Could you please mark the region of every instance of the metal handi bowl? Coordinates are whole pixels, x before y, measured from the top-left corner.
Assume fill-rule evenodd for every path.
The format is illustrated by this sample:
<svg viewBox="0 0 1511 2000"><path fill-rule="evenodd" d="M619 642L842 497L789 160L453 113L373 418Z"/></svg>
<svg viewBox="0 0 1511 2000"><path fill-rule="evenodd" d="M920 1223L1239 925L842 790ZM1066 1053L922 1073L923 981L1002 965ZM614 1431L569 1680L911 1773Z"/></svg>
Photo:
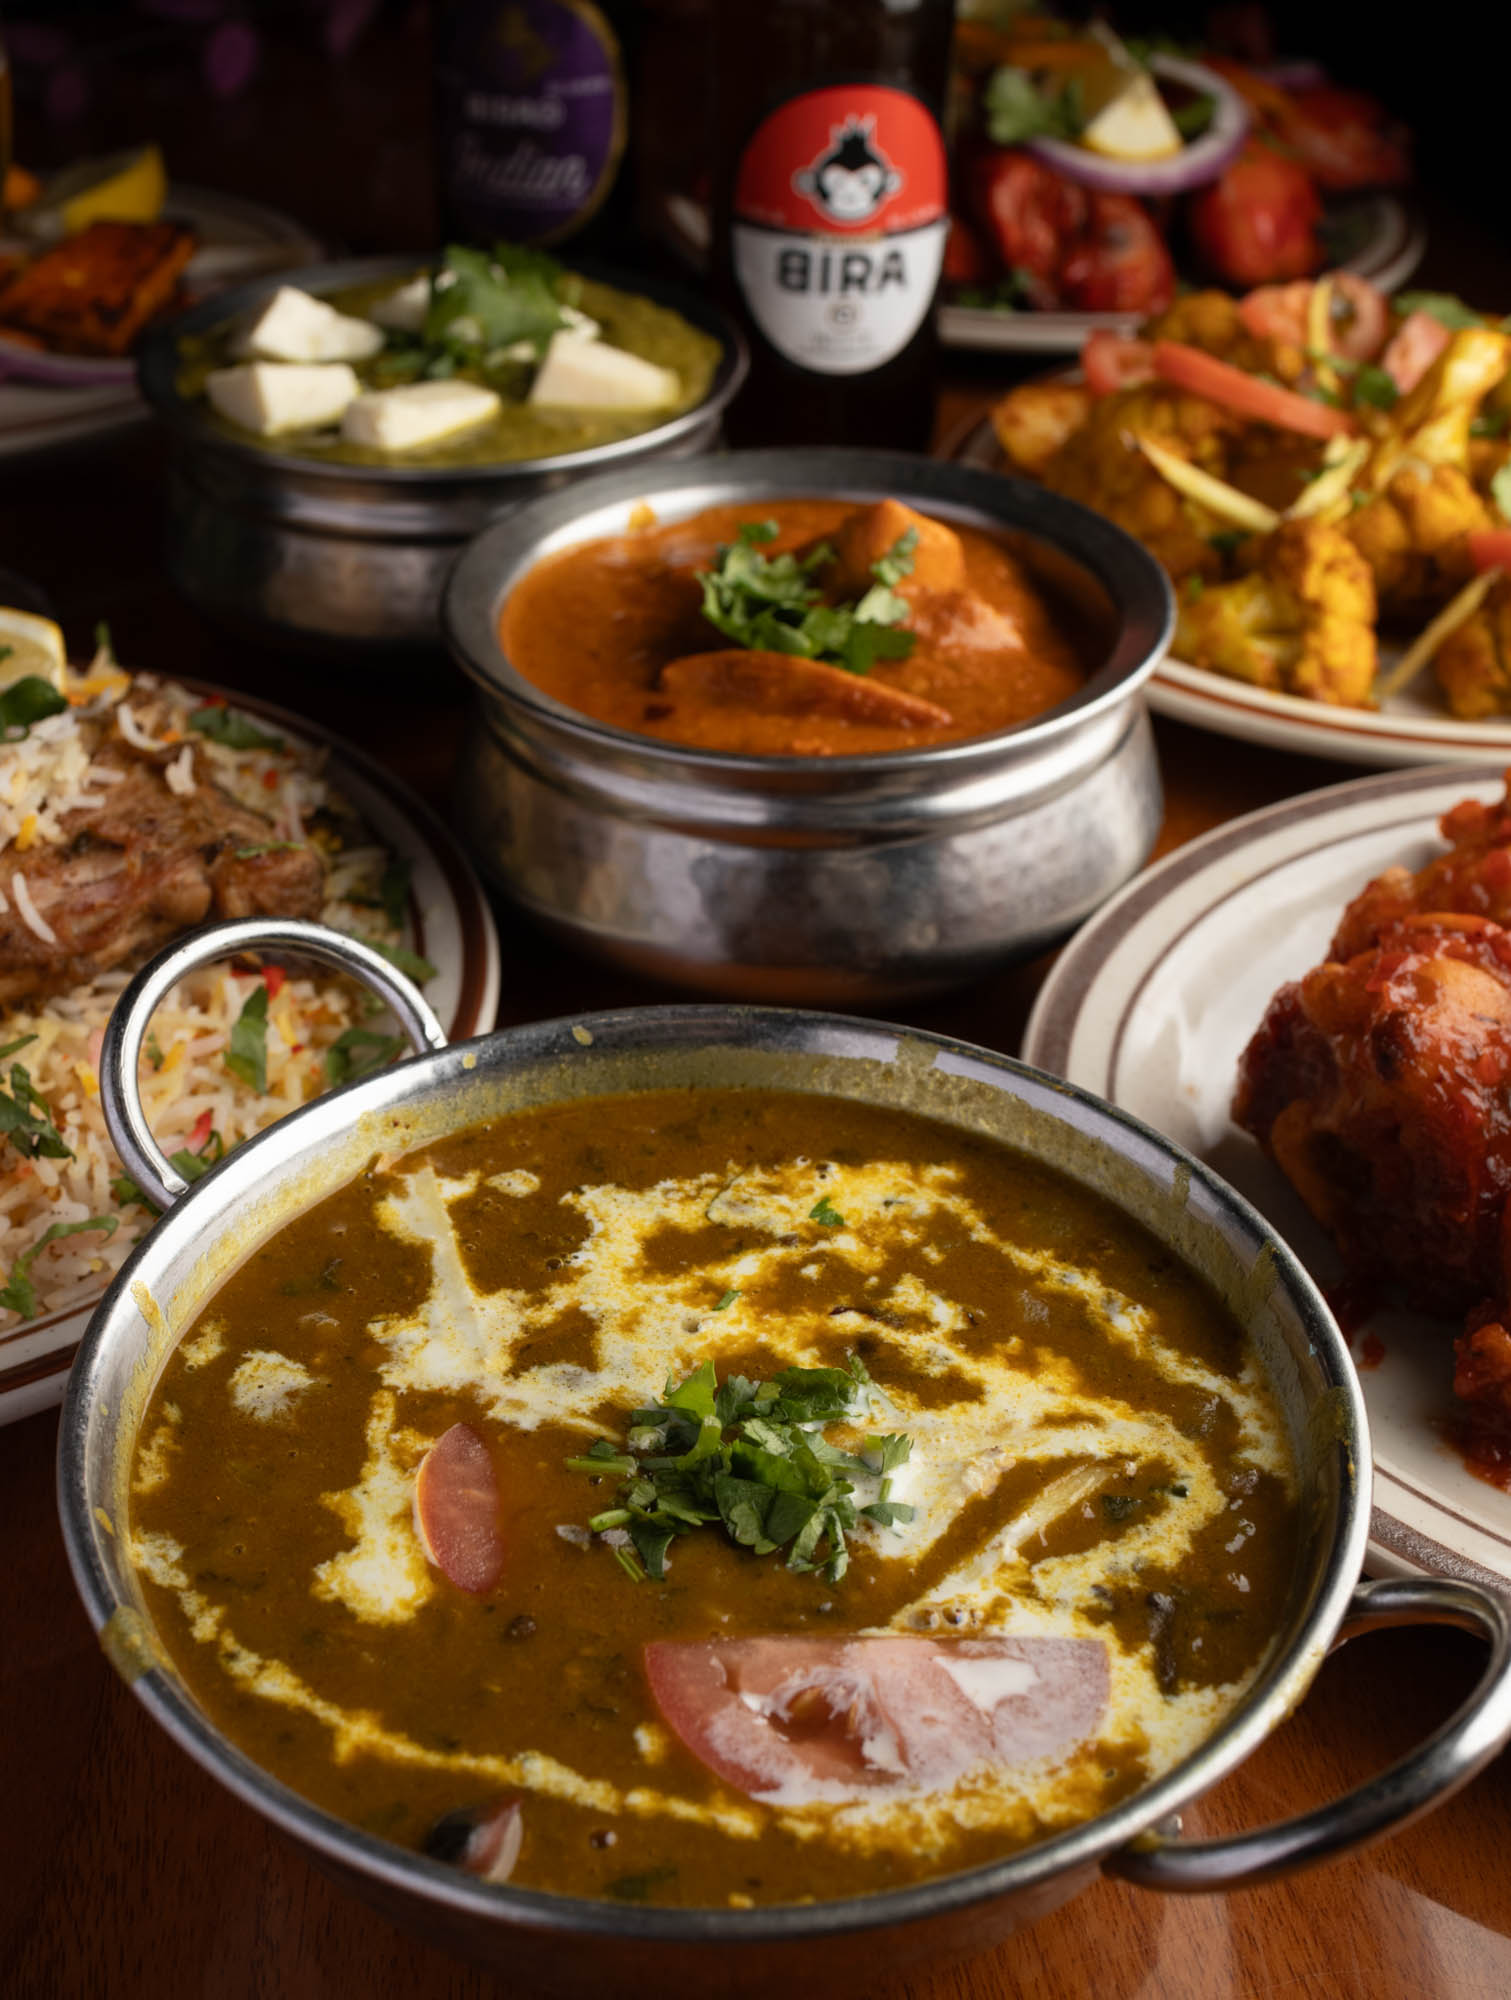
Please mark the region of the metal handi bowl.
<svg viewBox="0 0 1511 2000"><path fill-rule="evenodd" d="M443 468L328 463L240 439L179 391L180 343L249 315L284 280L266 279L217 296L152 330L143 344L138 374L141 393L167 427L169 439L167 565L175 585L201 609L232 627L347 651L435 644L441 590L458 551L490 520L515 505L607 467L705 451L717 441L723 410L744 379L747 363L742 337L728 319L700 295L659 280L588 271L668 306L722 343L724 352L707 397L693 408L634 437L549 458ZM425 260L411 254L311 267L299 272L299 287L320 294L407 277Z"/></svg>
<svg viewBox="0 0 1511 2000"><path fill-rule="evenodd" d="M1124 1113L1044 1073L944 1037L831 1015L707 1006L663 1007L530 1025L449 1048L423 1000L370 950L314 925L249 921L211 928L163 952L125 992L105 1035L100 1080L111 1137L134 1180L167 1213L134 1252L94 1316L70 1381L60 1432L59 1489L64 1536L77 1584L109 1658L176 1744L349 1888L432 1942L502 1970L517 1993L601 1996L656 1990L747 2000L777 1992L868 1993L939 1959L988 1948L1062 1903L1104 1871L1167 1892L1202 1892L1252 1886L1356 1847L1416 1818L1469 1778L1511 1737L1511 1607L1476 1586L1432 1579L1359 1583L1370 1514L1371 1472L1364 1401L1342 1336L1308 1275L1259 1214L1202 1163ZM1241 1323L1278 1401L1298 1471L1300 1541L1282 1621L1249 1689L1192 1756L1106 1813L996 1863L875 1895L755 1909L646 1907L490 1884L337 1820L256 1767L201 1711L160 1648L130 1555L132 1458L148 1398L175 1344L233 1269L288 1221L362 1172L378 1150L399 1153L512 1111L626 1092L709 1087L797 1091L919 1113L1013 1147L1112 1202L1215 1291ZM150 1138L134 1083L152 1009L195 964L253 948L321 956L366 978L391 1002L422 1055L308 1104L241 1146L190 1189ZM1478 1689L1429 1740L1380 1777L1294 1821L1228 1839L1185 1842L1175 1815L1253 1751L1301 1702L1328 1647L1369 1628L1420 1622L1462 1625L1491 1641ZM216 1448L185 1435L180 1452Z"/></svg>
<svg viewBox="0 0 1511 2000"><path fill-rule="evenodd" d="M830 1005L869 1004L960 982L1064 935L1135 873L1151 850L1162 813L1157 761L1141 690L1169 641L1174 609L1166 575L1142 547L1098 514L1022 480L910 456L834 449L747 452L618 471L531 503L484 531L461 556L444 595L445 636L479 691L482 724L465 741L458 806L474 857L527 911L577 944L667 981L735 997ZM640 502L672 522L716 506L815 496L864 502L888 496L1007 541L1058 608L1090 671L1081 691L1042 716L990 736L879 755L820 757L745 755L699 750L610 727L563 706L517 672L499 643L499 613L512 588L539 559L575 543L624 531Z"/></svg>

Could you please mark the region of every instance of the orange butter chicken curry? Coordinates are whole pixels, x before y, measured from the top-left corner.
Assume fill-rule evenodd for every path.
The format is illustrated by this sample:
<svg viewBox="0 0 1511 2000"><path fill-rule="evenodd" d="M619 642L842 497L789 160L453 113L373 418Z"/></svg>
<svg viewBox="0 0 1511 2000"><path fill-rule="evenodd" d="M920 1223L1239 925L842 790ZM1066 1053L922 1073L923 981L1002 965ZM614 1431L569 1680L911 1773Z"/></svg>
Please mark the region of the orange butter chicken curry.
<svg viewBox="0 0 1511 2000"><path fill-rule="evenodd" d="M1046 597L1005 543L978 529L947 526L891 499L863 506L840 500L786 500L718 507L670 525L646 525L549 555L513 588L501 613L499 637L505 655L524 677L572 709L629 731L718 751L812 756L868 753L923 747L1006 729L1065 701L1084 684L1083 663Z"/></svg>
<svg viewBox="0 0 1511 2000"><path fill-rule="evenodd" d="M1279 1409L1237 1325L1196 1277L1110 1205L1005 1147L899 1112L796 1093L690 1090L591 1100L518 1113L368 1169L253 1252L186 1332L152 1395L133 1466L131 1549L165 1650L210 1719L266 1769L333 1815L490 1879L582 1896L735 1907L874 1891L994 1859L1098 1813L1186 1757L1242 1697L1281 1621L1297 1544L1294 1469Z"/></svg>

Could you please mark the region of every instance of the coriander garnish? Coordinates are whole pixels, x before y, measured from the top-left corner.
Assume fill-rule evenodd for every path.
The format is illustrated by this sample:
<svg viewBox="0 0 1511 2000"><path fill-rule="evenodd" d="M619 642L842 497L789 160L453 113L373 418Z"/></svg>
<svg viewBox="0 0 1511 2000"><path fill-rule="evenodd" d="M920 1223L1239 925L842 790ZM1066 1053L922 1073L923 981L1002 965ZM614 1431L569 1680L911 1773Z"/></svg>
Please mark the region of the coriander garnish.
<svg viewBox="0 0 1511 2000"><path fill-rule="evenodd" d="M874 581L853 604L825 605L813 575L833 560L833 549L825 542L802 556L790 551L769 558L759 550L780 532L775 521L741 523L734 543L720 547L714 569L696 572L703 591L703 615L724 635L744 647L829 663L863 676L878 659L902 659L911 653L915 635L902 628L911 608L894 586L912 570L917 531L909 528L870 568Z"/></svg>
<svg viewBox="0 0 1511 2000"><path fill-rule="evenodd" d="M668 1549L677 1536L715 1524L758 1555L788 1549L787 1568L797 1572L814 1571L837 1583L849 1565L845 1535L864 1517L879 1526L897 1527L912 1519L913 1507L891 1500L889 1473L908 1459L912 1440L900 1434L867 1437L860 1452L849 1452L825 1441L827 1425L863 1418L872 1403L871 1378L858 1357L845 1368L789 1368L760 1384L737 1374L718 1383L711 1360L666 1390L665 1402L629 1413L625 1447L601 1438L566 1466L594 1477L619 1476L612 1503L590 1518L592 1533L611 1537L610 1550L633 1580L665 1578ZM856 1505L856 1479L879 1482L877 1499Z"/></svg>

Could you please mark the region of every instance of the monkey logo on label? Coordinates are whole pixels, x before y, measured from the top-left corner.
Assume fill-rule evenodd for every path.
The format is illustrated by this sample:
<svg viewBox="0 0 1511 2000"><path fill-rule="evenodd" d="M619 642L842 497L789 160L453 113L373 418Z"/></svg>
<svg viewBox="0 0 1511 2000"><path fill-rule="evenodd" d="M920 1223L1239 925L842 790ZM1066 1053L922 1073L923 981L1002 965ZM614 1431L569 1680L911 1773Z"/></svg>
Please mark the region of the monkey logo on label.
<svg viewBox="0 0 1511 2000"><path fill-rule="evenodd" d="M865 221L877 212L886 198L902 187L902 177L876 149L873 138L875 119L851 117L833 131L828 149L794 177L795 190L813 200L830 218L845 223Z"/></svg>
<svg viewBox="0 0 1511 2000"><path fill-rule="evenodd" d="M788 100L762 121L744 150L736 177L732 233L735 276L759 330L785 358L821 373L858 374L880 368L909 344L931 306L940 273L947 227L945 153L938 126L923 104L904 91L871 83L812 90Z"/></svg>

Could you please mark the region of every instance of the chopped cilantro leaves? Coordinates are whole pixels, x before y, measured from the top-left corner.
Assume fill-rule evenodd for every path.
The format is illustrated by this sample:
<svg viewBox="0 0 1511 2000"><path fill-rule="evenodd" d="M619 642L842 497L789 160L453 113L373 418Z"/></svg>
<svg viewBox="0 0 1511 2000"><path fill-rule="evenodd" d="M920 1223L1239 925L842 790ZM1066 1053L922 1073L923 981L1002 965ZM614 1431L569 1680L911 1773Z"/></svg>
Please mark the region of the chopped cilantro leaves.
<svg viewBox="0 0 1511 2000"><path fill-rule="evenodd" d="M402 945L389 944L373 937L359 939L418 984L436 977L437 969L428 959Z"/></svg>
<svg viewBox="0 0 1511 2000"><path fill-rule="evenodd" d="M334 1086L358 1079L386 1065L404 1048L404 1037L352 1026L343 1031L324 1053L324 1068L328 1081Z"/></svg>
<svg viewBox="0 0 1511 2000"><path fill-rule="evenodd" d="M894 586L912 571L917 534L910 528L870 567L874 582L851 604L827 605L812 578L833 559L833 550L825 543L800 556L791 550L769 558L760 551L778 532L774 521L742 522L733 543L721 547L714 569L696 572L703 594L702 614L717 630L743 647L825 662L863 676L878 659L905 659L913 648L914 634L903 628L910 611L906 600L898 595Z"/></svg>
<svg viewBox="0 0 1511 2000"><path fill-rule="evenodd" d="M664 1579L669 1551L677 1535L720 1524L732 1540L761 1556L786 1548L789 1570L819 1571L828 1582L839 1582L849 1562L846 1537L862 1516L879 1526L898 1527L912 1518L912 1508L891 1500L885 1473L908 1458L911 1440L899 1434L868 1438L862 1456L829 1443L822 1431L835 1421L854 1422L870 1407L870 1377L858 1358L845 1369L792 1367L761 1383L735 1374L718 1383L712 1362L705 1362L679 1383L668 1382L663 1403L629 1413L626 1451L603 1438L565 1464L590 1476L620 1475L612 1504L588 1521L592 1532L609 1536L612 1551L630 1575ZM881 1478L877 1499L857 1507L854 1480ZM638 1560L627 1560L626 1536Z"/></svg>
<svg viewBox="0 0 1511 2000"><path fill-rule="evenodd" d="M0 1306L17 1313L25 1320L38 1316L39 1304L30 1271L36 1257L51 1243L83 1232L96 1231L107 1237L115 1232L118 1218L112 1216L87 1218L78 1221L53 1223L35 1243L17 1257L5 1285L0 1288Z"/></svg>
<svg viewBox="0 0 1511 2000"><path fill-rule="evenodd" d="M24 740L33 724L67 709L67 700L51 682L39 676L28 674L0 692L0 739L9 742Z"/></svg>
<svg viewBox="0 0 1511 2000"><path fill-rule="evenodd" d="M741 1295L739 1288L732 1288L725 1291L711 1309L716 1312L723 1312L733 1305Z"/></svg>
<svg viewBox="0 0 1511 2000"><path fill-rule="evenodd" d="M281 752L285 749L284 739L261 729L247 717L223 704L211 704L192 711L189 717L189 726L212 742L233 750L262 750Z"/></svg>
<svg viewBox="0 0 1511 2000"><path fill-rule="evenodd" d="M1084 128L1084 100L1081 79L1073 77L1059 90L1040 90L1026 71L1006 64L993 72L980 99L990 139L999 146L1013 146L1043 136L1074 140Z"/></svg>
<svg viewBox="0 0 1511 2000"><path fill-rule="evenodd" d="M197 1152L182 1148L169 1156L170 1163L188 1183L193 1184L226 1154L225 1142L219 1132L212 1127L202 1147ZM140 1205L154 1215L161 1213L148 1199L131 1176L123 1173L111 1178L111 1192L115 1200L123 1206Z"/></svg>
<svg viewBox="0 0 1511 2000"><path fill-rule="evenodd" d="M379 900L390 926L395 929L402 928L409 904L411 875L411 862L407 857L395 856L387 864L379 885Z"/></svg>
<svg viewBox="0 0 1511 2000"><path fill-rule="evenodd" d="M1394 379L1384 368L1374 364L1364 364L1359 367L1354 377L1353 384L1355 401L1380 409L1391 409L1399 399L1400 391Z"/></svg>
<svg viewBox="0 0 1511 2000"><path fill-rule="evenodd" d="M10 1071L9 1094L0 1082L0 1139L6 1139L27 1158L72 1158L73 1154L62 1138L54 1122L47 1102L36 1089L26 1066L13 1062ZM0 1056L10 1055L34 1040L36 1036L26 1035L6 1044Z"/></svg>
<svg viewBox="0 0 1511 2000"><path fill-rule="evenodd" d="M267 1090L267 1056L266 1039L269 996L267 985L259 982L243 1005L231 1031L229 1046L224 1059L225 1067L259 1094Z"/></svg>
<svg viewBox="0 0 1511 2000"><path fill-rule="evenodd" d="M844 1226L845 1219L825 1196L821 1198L810 1211L809 1219L827 1228L835 1228Z"/></svg>

